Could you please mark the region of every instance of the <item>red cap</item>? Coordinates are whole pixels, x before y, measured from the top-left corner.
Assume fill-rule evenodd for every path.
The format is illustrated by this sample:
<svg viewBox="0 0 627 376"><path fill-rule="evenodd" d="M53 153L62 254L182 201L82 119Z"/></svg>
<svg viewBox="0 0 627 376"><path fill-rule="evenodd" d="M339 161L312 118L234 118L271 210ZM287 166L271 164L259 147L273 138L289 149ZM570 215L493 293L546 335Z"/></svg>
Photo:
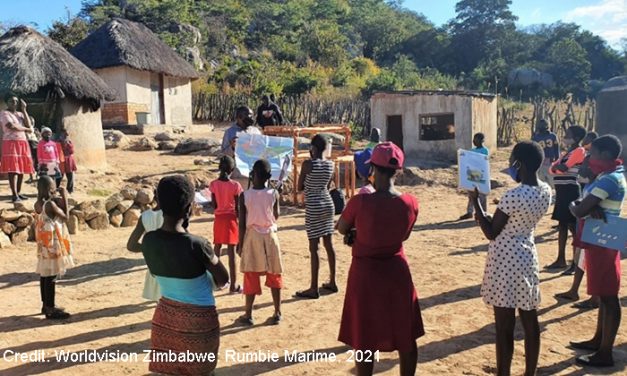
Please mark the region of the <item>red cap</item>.
<svg viewBox="0 0 627 376"><path fill-rule="evenodd" d="M380 167L395 169L402 169L404 161L404 154L402 150L392 142L386 142L378 144L373 150L371 157L366 163L370 163Z"/></svg>

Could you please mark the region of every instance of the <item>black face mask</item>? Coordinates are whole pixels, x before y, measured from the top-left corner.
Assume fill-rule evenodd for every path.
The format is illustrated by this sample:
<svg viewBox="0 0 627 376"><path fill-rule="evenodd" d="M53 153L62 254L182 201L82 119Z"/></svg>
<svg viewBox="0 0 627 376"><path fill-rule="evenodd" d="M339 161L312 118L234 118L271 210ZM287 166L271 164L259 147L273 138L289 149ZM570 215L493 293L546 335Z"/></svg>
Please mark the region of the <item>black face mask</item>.
<svg viewBox="0 0 627 376"><path fill-rule="evenodd" d="M245 126L247 126L248 127L253 125L254 124L254 120L252 118L248 117L246 118L245 118L243 122Z"/></svg>

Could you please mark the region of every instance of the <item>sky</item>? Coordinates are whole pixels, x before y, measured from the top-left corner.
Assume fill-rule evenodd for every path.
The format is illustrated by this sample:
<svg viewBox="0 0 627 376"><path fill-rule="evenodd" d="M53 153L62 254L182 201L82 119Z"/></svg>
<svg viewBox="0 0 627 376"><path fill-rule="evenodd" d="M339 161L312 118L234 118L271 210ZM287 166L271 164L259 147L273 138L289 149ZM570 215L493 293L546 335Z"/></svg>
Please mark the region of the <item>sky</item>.
<svg viewBox="0 0 627 376"><path fill-rule="evenodd" d="M518 25L522 27L544 23L548 24L560 21L577 23L586 29L605 38L613 46L619 50L621 38L627 38L627 0L513 0L511 7L513 13L519 17ZM16 24L22 23L33 24L42 31L46 31L55 20L67 18L68 9L73 16L80 11L82 0L0 0L1 9L0 16L0 21ZM404 0L403 5L407 8L422 13L436 25L442 25L455 16L455 5L458 0Z"/></svg>

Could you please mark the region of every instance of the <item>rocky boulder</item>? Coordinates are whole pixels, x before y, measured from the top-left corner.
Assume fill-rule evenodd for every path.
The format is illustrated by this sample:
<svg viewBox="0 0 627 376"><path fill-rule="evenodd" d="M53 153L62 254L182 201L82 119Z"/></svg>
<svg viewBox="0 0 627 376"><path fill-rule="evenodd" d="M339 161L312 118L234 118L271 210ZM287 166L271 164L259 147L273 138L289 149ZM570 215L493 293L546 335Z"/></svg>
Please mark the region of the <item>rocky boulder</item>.
<svg viewBox="0 0 627 376"><path fill-rule="evenodd" d="M9 222L3 222L0 224L0 228L4 234L9 235L16 231L17 227L13 224Z"/></svg>
<svg viewBox="0 0 627 376"><path fill-rule="evenodd" d="M133 207L126 212L124 214L122 223L121 227L131 227L136 226L137 223L141 215L141 210L138 208Z"/></svg>
<svg viewBox="0 0 627 376"><path fill-rule="evenodd" d="M89 220L87 222L90 228L96 230L103 230L109 228L109 217L107 213L105 212L99 212L96 216Z"/></svg>
<svg viewBox="0 0 627 376"><path fill-rule="evenodd" d="M0 232L0 249L9 247L12 245L11 240L9 237L9 236L2 232L1 234Z"/></svg>
<svg viewBox="0 0 627 376"><path fill-rule="evenodd" d="M4 220L4 221L11 222L15 221L21 217L22 213L18 211L8 209L7 211L6 209L0 211L0 218Z"/></svg>
<svg viewBox="0 0 627 376"><path fill-rule="evenodd" d="M33 216L29 214L23 214L15 223L16 227L21 228L25 228L33 224L34 220Z"/></svg>
<svg viewBox="0 0 627 376"><path fill-rule="evenodd" d="M108 213L109 212L115 208L125 199L123 195L120 193L116 193L109 197L105 202L105 209Z"/></svg>
<svg viewBox="0 0 627 376"><path fill-rule="evenodd" d="M124 200L132 200L134 201L138 191L130 187L126 187L122 189L120 193L123 197Z"/></svg>
<svg viewBox="0 0 627 376"><path fill-rule="evenodd" d="M219 141L210 139L193 139L189 138L179 142L179 143L174 150L174 154L181 155L185 155L197 152L209 152L213 149L221 147L221 143Z"/></svg>
<svg viewBox="0 0 627 376"><path fill-rule="evenodd" d="M168 151L173 150L176 148L177 144L175 141L163 141L158 143L158 150L164 151Z"/></svg>
<svg viewBox="0 0 627 376"><path fill-rule="evenodd" d="M77 216L75 215L70 215L67 222L68 231L70 235L74 235L78 233L79 229L79 220Z"/></svg>
<svg viewBox="0 0 627 376"><path fill-rule="evenodd" d="M18 245L23 244L27 242L29 238L29 229L27 228L21 228L14 232L11 236L11 240L14 245Z"/></svg>
<svg viewBox="0 0 627 376"><path fill-rule="evenodd" d="M120 227L123 221L123 215L119 210L115 209L111 212L111 213L109 217L110 224L114 227Z"/></svg>
<svg viewBox="0 0 627 376"><path fill-rule="evenodd" d="M138 140L132 143L127 149L127 150L134 151L147 151L154 150L158 148L158 146L156 142L147 137L143 137Z"/></svg>
<svg viewBox="0 0 627 376"><path fill-rule="evenodd" d="M105 148L108 149L119 148L123 149L127 147L130 143L130 139L123 133L119 131L113 130L103 130L104 139L105 143Z"/></svg>
<svg viewBox="0 0 627 376"><path fill-rule="evenodd" d="M176 137L168 132L159 132L161 133L157 133L154 137L155 141L176 141L179 139Z"/></svg>
<svg viewBox="0 0 627 376"><path fill-rule="evenodd" d="M143 188L139 190L138 191L134 202L140 205L147 205L153 202L155 197L154 196L154 190L150 188Z"/></svg>
<svg viewBox="0 0 627 376"><path fill-rule="evenodd" d="M133 206L134 202L133 200L123 200L116 208L120 213L124 213L130 209Z"/></svg>

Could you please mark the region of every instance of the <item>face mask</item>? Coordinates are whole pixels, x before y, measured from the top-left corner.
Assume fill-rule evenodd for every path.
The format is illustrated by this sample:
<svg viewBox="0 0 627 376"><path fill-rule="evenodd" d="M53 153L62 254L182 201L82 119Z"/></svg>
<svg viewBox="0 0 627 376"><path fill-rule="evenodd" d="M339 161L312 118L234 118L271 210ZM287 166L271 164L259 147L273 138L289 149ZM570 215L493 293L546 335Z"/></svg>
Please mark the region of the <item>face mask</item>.
<svg viewBox="0 0 627 376"><path fill-rule="evenodd" d="M520 182L519 173L520 167L520 163L519 161L515 161L513 165L511 165L508 169L508 173L513 180L518 183Z"/></svg>
<svg viewBox="0 0 627 376"><path fill-rule="evenodd" d="M563 141L565 145L565 146L569 147L573 145L574 143L574 139L570 138L564 138Z"/></svg>
<svg viewBox="0 0 627 376"><path fill-rule="evenodd" d="M45 141L49 141L51 137L50 135L46 134L47 135L42 135L42 137Z"/></svg>
<svg viewBox="0 0 627 376"><path fill-rule="evenodd" d="M588 163L588 167L594 175L598 175L605 172L610 172L615 170L617 166L621 165L623 161L617 160L610 161L604 160L596 160L590 159Z"/></svg>
<svg viewBox="0 0 627 376"><path fill-rule="evenodd" d="M247 126L248 127L253 125L254 124L254 120L252 118L248 117L246 118L245 118L243 122L245 126Z"/></svg>

